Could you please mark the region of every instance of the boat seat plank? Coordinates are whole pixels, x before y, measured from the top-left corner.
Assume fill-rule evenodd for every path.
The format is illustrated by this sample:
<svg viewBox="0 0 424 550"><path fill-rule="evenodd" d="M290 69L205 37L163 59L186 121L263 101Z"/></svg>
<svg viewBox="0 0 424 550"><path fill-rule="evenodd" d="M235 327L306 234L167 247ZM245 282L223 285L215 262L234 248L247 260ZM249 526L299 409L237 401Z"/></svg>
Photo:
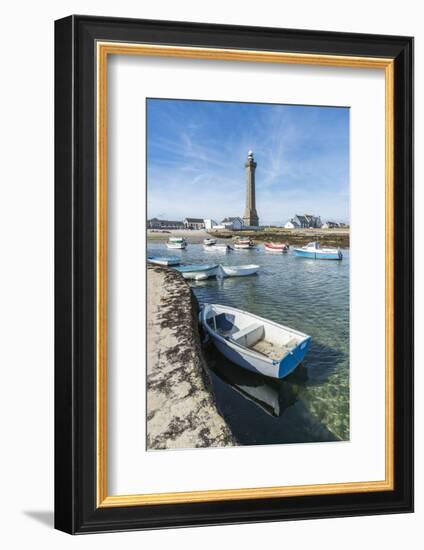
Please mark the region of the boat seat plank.
<svg viewBox="0 0 424 550"><path fill-rule="evenodd" d="M263 324L257 323L252 323L246 327L232 334L231 339L235 342L246 347L250 347L263 337L264 331Z"/></svg>

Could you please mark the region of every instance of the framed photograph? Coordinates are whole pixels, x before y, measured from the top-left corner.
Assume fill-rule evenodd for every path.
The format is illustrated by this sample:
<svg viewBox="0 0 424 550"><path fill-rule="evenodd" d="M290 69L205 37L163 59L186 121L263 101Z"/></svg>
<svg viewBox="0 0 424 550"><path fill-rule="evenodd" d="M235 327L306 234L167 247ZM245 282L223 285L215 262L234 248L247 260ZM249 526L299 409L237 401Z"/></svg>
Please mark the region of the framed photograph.
<svg viewBox="0 0 424 550"><path fill-rule="evenodd" d="M111 531L405 512L413 511L413 38L403 37L76 16L55 22L55 316L55 526L71 534Z"/></svg>

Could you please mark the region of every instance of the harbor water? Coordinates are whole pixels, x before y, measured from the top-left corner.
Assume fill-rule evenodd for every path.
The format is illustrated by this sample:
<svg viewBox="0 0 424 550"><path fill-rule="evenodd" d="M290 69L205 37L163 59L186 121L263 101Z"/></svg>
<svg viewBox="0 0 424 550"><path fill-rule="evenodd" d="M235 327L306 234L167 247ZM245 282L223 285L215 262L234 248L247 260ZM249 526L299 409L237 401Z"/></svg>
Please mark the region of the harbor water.
<svg viewBox="0 0 424 550"><path fill-rule="evenodd" d="M261 244L252 250L239 250L224 254L204 250L202 244L188 244L186 250L167 250L164 243L148 242L148 255L180 255L182 263L219 263L231 265L256 264L261 267L257 275L189 282L200 303L219 303L239 308L308 334L313 338L304 362L292 375L281 381L269 379L242 369L228 361L211 344L204 350L218 408L240 444L245 445L335 441L349 439L349 250L343 250L343 261L322 261L296 257L292 250L284 254L268 253Z"/></svg>

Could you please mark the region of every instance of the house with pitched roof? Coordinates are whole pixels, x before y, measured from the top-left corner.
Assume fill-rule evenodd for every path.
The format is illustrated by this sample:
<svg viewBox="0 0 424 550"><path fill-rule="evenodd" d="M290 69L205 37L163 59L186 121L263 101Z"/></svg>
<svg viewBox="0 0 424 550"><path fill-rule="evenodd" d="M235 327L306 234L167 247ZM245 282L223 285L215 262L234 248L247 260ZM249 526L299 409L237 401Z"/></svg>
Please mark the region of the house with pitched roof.
<svg viewBox="0 0 424 550"><path fill-rule="evenodd" d="M296 213L295 217L288 221L285 225L286 228L322 228L322 222L320 216L315 216L311 214L297 215Z"/></svg>
<svg viewBox="0 0 424 550"><path fill-rule="evenodd" d="M204 219L196 218L185 218L183 224L184 222L184 227L187 229L196 229L196 230L205 228L205 223Z"/></svg>

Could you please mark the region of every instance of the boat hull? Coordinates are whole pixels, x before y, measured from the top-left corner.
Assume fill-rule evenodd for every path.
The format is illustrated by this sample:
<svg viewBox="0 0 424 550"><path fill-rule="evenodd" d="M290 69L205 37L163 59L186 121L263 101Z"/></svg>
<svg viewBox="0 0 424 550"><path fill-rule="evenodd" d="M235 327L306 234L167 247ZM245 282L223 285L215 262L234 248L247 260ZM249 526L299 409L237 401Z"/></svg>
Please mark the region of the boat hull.
<svg viewBox="0 0 424 550"><path fill-rule="evenodd" d="M309 348L311 337L255 315L249 313L247 316L266 325L282 330L288 331L290 334L297 335L299 342L292 350L279 360L273 360L250 349L233 342L230 338L225 338L212 329L208 323L208 317L211 308L217 307L214 305L205 304L201 313L201 318L202 326L209 336L217 349L229 360L239 366L250 371L261 374L268 377L279 379L284 378L294 371L298 365L302 362ZM246 315L246 313L236 309L225 306L225 311L230 313Z"/></svg>
<svg viewBox="0 0 424 550"><path fill-rule="evenodd" d="M216 276L218 272L219 267L217 264L212 266L204 266L206 267L198 266L193 266L193 269L190 269L190 266L183 266L175 269L183 276L184 279L197 280L204 280L208 278Z"/></svg>
<svg viewBox="0 0 424 550"><path fill-rule="evenodd" d="M162 266L167 266L165 267L178 265L180 263L180 259L176 257L148 257L147 259L148 263L149 263Z"/></svg>
<svg viewBox="0 0 424 550"><path fill-rule="evenodd" d="M242 266L228 266L220 265L221 273L224 277L232 277L249 276L257 273L260 266L256 265Z"/></svg>
<svg viewBox="0 0 424 550"><path fill-rule="evenodd" d="M274 245L266 243L265 242L264 247L267 252L282 254L280 253L285 253L288 251L288 247L285 245Z"/></svg>
<svg viewBox="0 0 424 550"><path fill-rule="evenodd" d="M166 243L167 248L170 249L185 249L187 245L186 243Z"/></svg>
<svg viewBox="0 0 424 550"><path fill-rule="evenodd" d="M300 249L294 249L294 254L299 257L320 260L342 260L343 257L340 251L331 252L321 251L311 251Z"/></svg>

